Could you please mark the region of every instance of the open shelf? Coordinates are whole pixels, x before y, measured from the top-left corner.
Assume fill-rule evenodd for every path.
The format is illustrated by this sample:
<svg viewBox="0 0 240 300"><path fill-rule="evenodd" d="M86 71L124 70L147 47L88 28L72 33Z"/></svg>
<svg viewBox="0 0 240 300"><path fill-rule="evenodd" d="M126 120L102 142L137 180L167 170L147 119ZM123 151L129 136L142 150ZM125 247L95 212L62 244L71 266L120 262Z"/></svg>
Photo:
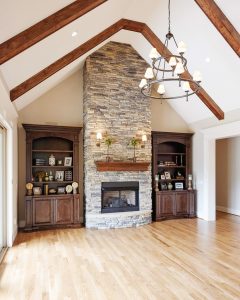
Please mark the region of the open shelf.
<svg viewBox="0 0 240 300"><path fill-rule="evenodd" d="M47 165L39 165L35 166L37 165L32 165L32 168L56 168L60 169L61 168L66 168L64 169L69 168L73 168L73 166L69 166L57 165L53 166Z"/></svg>
<svg viewBox="0 0 240 300"><path fill-rule="evenodd" d="M176 168L183 169L187 167L185 166L158 166L158 168L166 168L164 169L169 168Z"/></svg>
<svg viewBox="0 0 240 300"><path fill-rule="evenodd" d="M73 151L71 150L51 150L47 149L43 150L39 149L35 149L31 151L34 152L38 152L42 153L40 152L47 153L73 153Z"/></svg>
<svg viewBox="0 0 240 300"><path fill-rule="evenodd" d="M162 153L157 153L157 155L186 155L186 153L171 152L170 152L160 152Z"/></svg>
<svg viewBox="0 0 240 300"><path fill-rule="evenodd" d="M31 183L35 184L70 184L74 182L72 181L35 181Z"/></svg>

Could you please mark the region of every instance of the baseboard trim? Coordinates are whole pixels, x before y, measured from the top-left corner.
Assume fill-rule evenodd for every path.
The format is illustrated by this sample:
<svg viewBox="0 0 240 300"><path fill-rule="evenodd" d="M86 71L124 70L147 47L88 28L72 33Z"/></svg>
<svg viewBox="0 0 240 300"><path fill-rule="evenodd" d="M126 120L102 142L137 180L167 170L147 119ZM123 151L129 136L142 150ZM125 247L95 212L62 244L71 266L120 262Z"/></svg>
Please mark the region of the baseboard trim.
<svg viewBox="0 0 240 300"><path fill-rule="evenodd" d="M216 206L216 210L219 211L232 214L235 215L240 216L240 210L236 210L234 209L221 206Z"/></svg>

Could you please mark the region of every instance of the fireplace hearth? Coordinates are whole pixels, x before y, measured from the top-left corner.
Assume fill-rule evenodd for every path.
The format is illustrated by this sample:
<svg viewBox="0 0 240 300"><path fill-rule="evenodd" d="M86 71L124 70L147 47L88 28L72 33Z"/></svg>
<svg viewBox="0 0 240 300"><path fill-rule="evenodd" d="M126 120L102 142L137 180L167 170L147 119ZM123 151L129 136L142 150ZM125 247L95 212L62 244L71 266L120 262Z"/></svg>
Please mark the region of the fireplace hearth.
<svg viewBox="0 0 240 300"><path fill-rule="evenodd" d="M132 181L130 182L103 182L101 188L101 204L102 202L101 211L103 213L124 212L127 211L139 211L139 182Z"/></svg>

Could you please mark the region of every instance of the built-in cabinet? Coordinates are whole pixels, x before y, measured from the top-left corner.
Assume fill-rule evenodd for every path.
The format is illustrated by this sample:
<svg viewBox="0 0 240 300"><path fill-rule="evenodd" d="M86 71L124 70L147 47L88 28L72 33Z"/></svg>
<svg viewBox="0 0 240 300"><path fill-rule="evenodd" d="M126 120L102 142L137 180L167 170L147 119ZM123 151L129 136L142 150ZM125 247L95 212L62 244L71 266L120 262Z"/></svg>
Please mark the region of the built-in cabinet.
<svg viewBox="0 0 240 300"><path fill-rule="evenodd" d="M189 186L189 177L191 180L191 140L192 134L182 133L152 132L152 149L153 153L152 158L152 172L153 194L153 220L161 220L170 218L187 217L194 217L196 214L196 191L192 189L192 182Z"/></svg>
<svg viewBox="0 0 240 300"><path fill-rule="evenodd" d="M81 128L77 127L55 126L23 124L26 134L26 183L30 183L34 186L32 190L26 190L25 203L26 229L67 226L78 226L83 220L82 216L83 212L83 201L80 196L79 192L79 188L73 189L72 184L76 182L79 186L79 135Z"/></svg>

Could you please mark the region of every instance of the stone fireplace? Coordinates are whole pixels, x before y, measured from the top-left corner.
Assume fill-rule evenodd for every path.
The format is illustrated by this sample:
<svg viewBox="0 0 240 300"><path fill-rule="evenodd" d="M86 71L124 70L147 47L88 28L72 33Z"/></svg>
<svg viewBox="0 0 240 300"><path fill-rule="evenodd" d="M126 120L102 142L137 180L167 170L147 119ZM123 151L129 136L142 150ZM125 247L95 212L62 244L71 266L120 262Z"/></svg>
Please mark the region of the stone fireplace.
<svg viewBox="0 0 240 300"><path fill-rule="evenodd" d="M151 169L150 165L146 170L109 170L100 172L96 166L96 161L106 162L107 147L104 141L104 136L111 136L114 141L109 150L111 159L115 161L133 161L133 147L128 143L132 137L141 137L142 134L146 134L148 138L144 145L137 145L136 150L137 162L151 162L151 134L150 111L150 100L141 95L138 85L147 66L145 62L129 44L110 42L89 56L86 60L83 73L84 89L84 182L85 204L85 223L87 228L108 228L131 227L150 223L152 210L151 189ZM96 134L99 130L103 135L103 139L99 147L96 143Z"/></svg>

